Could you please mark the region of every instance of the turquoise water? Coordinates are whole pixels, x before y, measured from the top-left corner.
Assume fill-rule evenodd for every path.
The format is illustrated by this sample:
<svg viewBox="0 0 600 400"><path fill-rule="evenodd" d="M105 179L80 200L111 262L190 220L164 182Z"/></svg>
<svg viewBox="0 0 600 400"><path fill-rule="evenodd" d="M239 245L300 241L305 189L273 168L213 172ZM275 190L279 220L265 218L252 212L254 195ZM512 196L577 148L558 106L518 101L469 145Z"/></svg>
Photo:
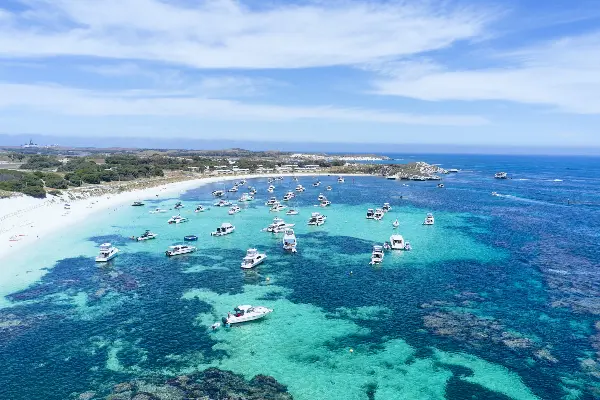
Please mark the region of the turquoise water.
<svg viewBox="0 0 600 400"><path fill-rule="evenodd" d="M267 179L248 181L261 190L255 202L243 204L243 212L229 217L226 208L213 208L203 213L192 213L196 204L213 205L210 192L222 184L207 185L172 198L148 199L144 208L124 206L96 216L36 247L37 251L9 261L23 266L20 278L14 279L0 311L0 397L12 399L63 399L90 390L101 391L116 383L140 377L169 377L215 366L248 376L268 374L285 384L296 399L594 399L599 373L595 352L595 289L592 268L598 265L598 250L585 251L577 244L597 240L597 211L591 206L567 206L561 202L565 192L594 201L594 194L585 191L600 182L589 175L589 162L581 171L548 166L550 179L528 164L513 167L530 180L499 182L489 177L493 167L481 169L478 158L440 160L470 171L446 177L446 190L427 182L404 184L371 177L350 178L338 185L333 177L321 177L324 187L312 188L312 178L299 178L307 190L291 203L301 211L298 216L280 216L296 226L299 254L291 255L281 250L281 236L261 231L275 216L265 206ZM209 327L238 304L264 305L276 310L262 321L212 331ZM412 252L387 252L382 266L369 266L371 246L389 239L395 218L401 222L398 230L413 246ZM190 233L200 236L197 253L173 258L164 257L164 250ZM147 212L154 207L171 208L179 199L186 205L181 214L190 218L188 224L168 225L166 221L174 212L152 215ZM269 255L265 263L250 271L240 270L240 263L248 247L256 247ZM98 245L108 240L121 249L121 254L106 266L93 263ZM394 208L381 222L365 220L365 209L380 206L388 200ZM234 235L212 238L209 233L225 221L237 226ZM127 239L148 229L160 234L157 240L139 243ZM322 227L305 225L312 211L320 211L329 217ZM278 198L297 184L288 179L275 183ZM334 204L326 209L314 207L318 193L324 192ZM428 227L421 225L427 212L435 213L436 225ZM514 197L490 197L492 190ZM585 215L589 222L568 223Z"/></svg>

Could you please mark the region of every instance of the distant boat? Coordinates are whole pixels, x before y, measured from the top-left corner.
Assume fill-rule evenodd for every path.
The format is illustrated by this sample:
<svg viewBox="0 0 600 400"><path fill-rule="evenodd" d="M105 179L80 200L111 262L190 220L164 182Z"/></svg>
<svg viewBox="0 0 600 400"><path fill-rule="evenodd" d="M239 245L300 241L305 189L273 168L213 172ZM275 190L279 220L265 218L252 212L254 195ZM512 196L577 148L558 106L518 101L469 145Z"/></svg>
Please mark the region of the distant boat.
<svg viewBox="0 0 600 400"><path fill-rule="evenodd" d="M263 253L259 253L257 249L253 248L247 250L246 256L242 259L241 268L246 269L250 269L262 263L267 257L267 255Z"/></svg>
<svg viewBox="0 0 600 400"><path fill-rule="evenodd" d="M149 230L146 230L143 234L138 237L135 237L135 240L140 241L144 241L154 239L158 236L157 234L153 233Z"/></svg>
<svg viewBox="0 0 600 400"><path fill-rule="evenodd" d="M194 235L186 235L188 236L184 236L184 241L196 241L198 240L198 236Z"/></svg>
<svg viewBox="0 0 600 400"><path fill-rule="evenodd" d="M293 253L297 252L296 246L297 248L297 239L293 230L289 228L285 230L285 231L282 243L283 244L283 248L285 251L289 251Z"/></svg>
<svg viewBox="0 0 600 400"><path fill-rule="evenodd" d="M225 325L229 325L239 323L247 322L263 318L274 310L265 307L259 306L254 307L250 305L239 305L234 309L234 313L228 313L227 317L223 317L222 321Z"/></svg>
<svg viewBox="0 0 600 400"><path fill-rule="evenodd" d="M448 173L458 173L459 171L459 169L448 169Z"/></svg>
<svg viewBox="0 0 600 400"><path fill-rule="evenodd" d="M222 236L230 234L234 232L235 228L232 224L228 223L223 223L221 226L216 229L216 231L211 232L211 236Z"/></svg>
<svg viewBox="0 0 600 400"><path fill-rule="evenodd" d="M494 175L494 178L499 179L508 179L508 176L506 172L499 172Z"/></svg>
<svg viewBox="0 0 600 400"><path fill-rule="evenodd" d="M150 211L149 213L154 214L162 213L166 213L167 211L167 210L159 208L155 208L155 209Z"/></svg>
<svg viewBox="0 0 600 400"><path fill-rule="evenodd" d="M169 246L169 249L164 253L169 257L173 256L186 254L191 253L196 251L196 247L187 245L175 245L173 246Z"/></svg>
<svg viewBox="0 0 600 400"><path fill-rule="evenodd" d="M109 261L118 255L119 249L113 246L109 243L105 243L101 245L100 246L100 251L98 255L95 259L96 262L107 262Z"/></svg>
<svg viewBox="0 0 600 400"><path fill-rule="evenodd" d="M427 215L425 221L424 220L423 225L434 225L434 218L432 214L430 213L428 214Z"/></svg>
<svg viewBox="0 0 600 400"><path fill-rule="evenodd" d="M393 223L393 228L398 228L399 226L399 222L397 218Z"/></svg>
<svg viewBox="0 0 600 400"><path fill-rule="evenodd" d="M319 226L324 224L326 220L327 217L317 212L312 212L311 217L308 222L308 225Z"/></svg>
<svg viewBox="0 0 600 400"><path fill-rule="evenodd" d="M384 255L383 250L383 246L378 245L374 245L373 248L372 253L371 260L370 264L372 265L379 264L383 262Z"/></svg>
<svg viewBox="0 0 600 400"><path fill-rule="evenodd" d="M138 207L140 206L144 206L144 203L139 201L134 201L136 202L133 202L132 206Z"/></svg>

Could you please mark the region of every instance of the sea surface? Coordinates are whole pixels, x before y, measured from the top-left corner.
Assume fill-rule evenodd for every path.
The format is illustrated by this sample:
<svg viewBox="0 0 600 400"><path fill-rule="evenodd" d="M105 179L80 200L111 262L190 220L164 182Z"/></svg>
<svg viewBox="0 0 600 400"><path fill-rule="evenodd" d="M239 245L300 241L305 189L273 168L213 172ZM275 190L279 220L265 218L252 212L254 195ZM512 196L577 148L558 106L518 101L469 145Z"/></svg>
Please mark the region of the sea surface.
<svg viewBox="0 0 600 400"><path fill-rule="evenodd" d="M444 176L442 189L434 182L391 181L375 177L347 177L345 183L337 183L336 177L321 176L322 187L313 187L314 177L301 177L299 182L308 189L288 205L300 209L299 216L281 216L296 227L298 254L283 253L281 236L261 231L276 217L264 204L269 197L267 178L247 181L259 190L255 201L243 204L241 213L229 217L226 208L213 207L212 190L231 187L231 182L208 185L175 196L144 199L145 207L120 207L94 216L4 262L21 264L22 280L0 304L0 399L72 399L89 390L101 393L118 383L138 378L169 378L214 366L250 377L260 374L274 376L297 400L442 399L600 399L600 158L556 157L425 155L389 155L400 162L421 160L462 171ZM239 304L263 305L275 310L265 320L211 331L210 326ZM387 252L381 266L369 266L372 245L384 243L395 231L411 242L412 252ZM196 254L166 258L164 251L191 233L199 236ZM269 259L252 271L240 270L240 262L250 246L266 252ZM109 241L121 249L120 255L104 266L93 262L99 245ZM166 219L178 213L150 214L152 207L172 208L178 200L186 205L180 212L191 221L169 226ZM366 209L378 207L389 201L393 208L380 222L365 219ZM236 232L226 237L209 236L223 221L235 224ZM319 227L306 226L309 215L317 210L328 216L326 224ZM289 178L274 183L279 198L298 183ZM160 235L156 240L138 243L129 238L149 229ZM333 205L323 209L316 206L318 193L325 193ZM421 225L429 211L435 215L435 226ZM493 174L505 170L512 179L495 181ZM193 213L197 203L210 207L205 213ZM395 218L401 223L397 231L391 226Z"/></svg>

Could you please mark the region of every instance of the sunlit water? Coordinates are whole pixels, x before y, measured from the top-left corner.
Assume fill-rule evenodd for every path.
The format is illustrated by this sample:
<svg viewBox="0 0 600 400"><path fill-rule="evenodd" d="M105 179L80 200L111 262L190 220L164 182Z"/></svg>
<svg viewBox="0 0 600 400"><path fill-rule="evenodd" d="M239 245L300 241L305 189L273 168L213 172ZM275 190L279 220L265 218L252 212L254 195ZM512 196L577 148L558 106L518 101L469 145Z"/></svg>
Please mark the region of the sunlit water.
<svg viewBox="0 0 600 400"><path fill-rule="evenodd" d="M600 312L598 269L599 265L600 191L600 165L597 159L451 156L418 157L462 172L444 177L445 189L438 189L435 182L400 182L371 177L349 178L339 185L334 177L321 177L322 187L312 188L313 178L299 178L307 190L289 204L300 209L300 216L279 215L295 226L300 248L295 256L281 250L281 236L261 231L276 216L263 205L268 198L266 178L248 181L259 189L256 201L244 204L242 213L229 217L226 208L213 207L211 191L223 184L205 186L173 198L146 199L146 207L121 207L96 216L9 260L23 267L0 311L0 399L65 399L88 390L99 390L135 377L168 377L216 366L249 376L269 374L287 386L296 399L590 399L598 396L596 313ZM212 331L209 327L238 304L264 305L276 310L262 321ZM412 243L412 252L387 252L382 266L369 266L372 245L384 243L396 231ZM188 233L200 236L197 253L169 259L163 253L170 244L180 243ZM154 207L171 208L179 198L186 206L180 213L191 219L187 224L167 225L166 220L177 212L152 215L147 212ZM96 246L108 240L121 249L121 254L106 266L95 265ZM255 247L268 254L267 262L248 272L239 268L247 248ZM378 207L387 201L394 207L380 222L365 219L365 209ZM224 221L236 225L235 234L212 238L209 233ZM316 228L305 224L313 210L327 214L327 224ZM149 229L159 234L158 239L138 244L128 238ZM278 198L297 184L288 178L275 184ZM325 209L314 207L318 193L325 193L333 204ZM515 179L504 181L493 180L493 173L505 169ZM422 222L427 212L435 213L436 225L423 227ZM197 203L212 208L204 213L192 212ZM397 218L401 226L394 231L391 223Z"/></svg>

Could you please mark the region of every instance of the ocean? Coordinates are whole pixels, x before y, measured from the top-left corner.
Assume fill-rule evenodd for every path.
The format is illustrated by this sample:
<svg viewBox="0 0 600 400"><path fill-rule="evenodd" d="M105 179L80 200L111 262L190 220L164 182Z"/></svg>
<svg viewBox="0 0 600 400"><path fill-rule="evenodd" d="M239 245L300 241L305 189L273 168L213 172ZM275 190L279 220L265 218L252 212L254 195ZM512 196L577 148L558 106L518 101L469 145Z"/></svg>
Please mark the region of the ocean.
<svg viewBox="0 0 600 400"><path fill-rule="evenodd" d="M272 213L264 204L269 197L267 178L247 181L259 190L255 201L243 204L241 213L229 217L226 208L213 207L212 190L231 187L231 183L207 185L173 197L145 198L145 207L124 207L101 213L10 260L37 279L35 283L16 288L0 308L0 398L62 400L93 392L89 398L102 398L116 384L137 379L162 380L215 367L251 378L259 373L276 378L298 400L340 399L600 399L600 158L393 154L394 162L421 161L461 170L443 177L444 189L435 182L391 181L376 177L346 177L345 183L337 183L337 176L321 176L321 187L313 187L313 176L274 182L278 199L299 182L308 189L288 204L301 210L295 217ZM239 304L264 305L275 311L260 321L213 330L209 327ZM297 226L298 254L283 253L280 235L261 231L278 215ZM412 244L412 251L386 252L382 265L369 265L372 246L389 240L390 234L399 233ZM163 252L189 234L199 235L198 252L168 259ZM266 252L268 260L251 271L239 267L248 247ZM110 241L122 252L105 266L94 263L99 244ZM169 226L166 220L177 213L149 214L154 207L171 208L178 200L185 204L180 213L191 221ZM386 201L393 207L380 222L365 219L366 209L379 207ZM209 236L223 221L235 224L236 232L223 238ZM315 210L327 215L327 223L316 228L305 222ZM150 229L159 235L154 241L136 242L129 238ZM316 207L318 193L324 193L333 204L328 208ZM435 215L434 226L421 225L428 212ZM497 171L507 171L511 179L499 180L492 178ZM205 213L193 213L197 203L210 207ZM397 230L391 226L396 218L401 223Z"/></svg>

